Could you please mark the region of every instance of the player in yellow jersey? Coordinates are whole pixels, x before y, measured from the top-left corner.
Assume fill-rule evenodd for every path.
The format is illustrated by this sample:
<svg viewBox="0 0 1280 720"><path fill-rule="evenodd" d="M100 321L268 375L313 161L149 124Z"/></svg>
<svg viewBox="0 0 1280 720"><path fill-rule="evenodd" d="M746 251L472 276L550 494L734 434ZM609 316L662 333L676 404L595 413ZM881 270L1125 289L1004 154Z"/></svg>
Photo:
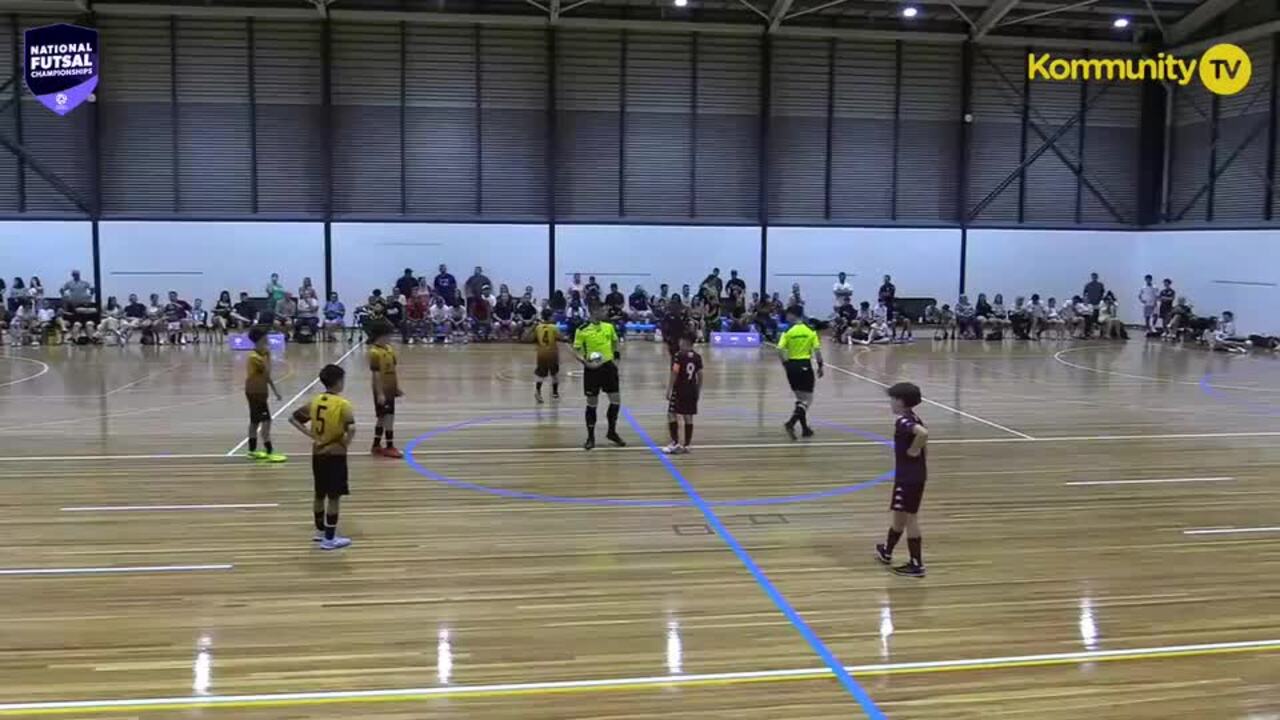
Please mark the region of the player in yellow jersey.
<svg viewBox="0 0 1280 720"><path fill-rule="evenodd" d="M552 389L552 400L560 399L559 386L559 344L560 334L558 326L553 322L553 312L549 308L542 311L541 320L534 329L534 336L536 347L535 390L535 399L538 404L543 404L542 387L546 377L551 377Z"/></svg>
<svg viewBox="0 0 1280 720"><path fill-rule="evenodd" d="M396 353L388 342L394 328L385 321L374 322L369 331L371 345L369 351L369 365L372 375L372 389L374 398L376 421L371 455L402 459L403 453L394 446L394 428L395 400L403 395L398 384ZM384 436L385 448L382 443Z"/></svg>
<svg viewBox="0 0 1280 720"><path fill-rule="evenodd" d="M340 366L329 364L320 371L319 378L326 391L313 398L307 406L299 408L290 416L290 423L312 440L312 462L314 481L313 510L316 532L313 538L323 550L334 550L349 546L352 541L337 534L341 497L349 494L347 457L349 446L355 435L355 420L351 402L341 395L344 388L345 372Z"/></svg>
<svg viewBox="0 0 1280 720"><path fill-rule="evenodd" d="M788 330L782 335L777 344L790 386L795 395L796 401L792 416L783 426L792 440L796 440L795 425L799 422L804 438L812 437L814 433L807 421L807 410L812 405L815 386L813 360L817 363L817 378L823 377L824 367L818 334L804 322L802 310L794 306L786 310L786 318L789 324Z"/></svg>
<svg viewBox="0 0 1280 720"><path fill-rule="evenodd" d="M254 460L274 463L287 461L287 456L274 453L270 432L272 417L268 402L268 390L273 393L277 401L283 399L271 377L271 358L269 350L268 328L259 326L251 329L247 337L254 343L254 349L250 352L247 363L247 373L244 390L249 408L248 451L247 457ZM258 445L260 437L262 442L262 451Z"/></svg>

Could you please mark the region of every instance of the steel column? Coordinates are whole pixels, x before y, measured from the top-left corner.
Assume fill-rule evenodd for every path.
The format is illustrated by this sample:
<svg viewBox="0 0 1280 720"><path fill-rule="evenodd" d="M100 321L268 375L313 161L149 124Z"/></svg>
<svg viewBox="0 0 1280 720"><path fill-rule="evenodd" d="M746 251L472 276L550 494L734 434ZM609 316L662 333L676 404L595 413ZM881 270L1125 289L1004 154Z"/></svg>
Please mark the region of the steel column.
<svg viewBox="0 0 1280 720"><path fill-rule="evenodd" d="M476 216L483 215L484 142L483 125L483 111L482 44L481 29L478 25L474 27L473 50L475 59L474 68L475 120L476 144L476 185L475 189L476 201Z"/></svg>
<svg viewBox="0 0 1280 720"><path fill-rule="evenodd" d="M1274 190L1275 173L1276 163L1275 158L1277 146L1277 85L1280 81L1276 76L1280 71L1280 35L1272 34L1271 39L1271 82L1269 90L1268 121L1268 130L1266 155L1266 174L1267 180L1264 198L1264 219L1268 221L1273 220Z"/></svg>
<svg viewBox="0 0 1280 720"><path fill-rule="evenodd" d="M558 67L556 37L556 30L549 27L546 31L545 62L547 79L545 104L546 110L544 139L548 227L548 298L556 289L556 235L557 203L556 192L558 168L558 140L557 79Z"/></svg>
<svg viewBox="0 0 1280 720"><path fill-rule="evenodd" d="M400 22L399 28L399 165L400 215L406 215L408 202L407 183L407 165L406 154L407 134L406 125L407 111L406 107L407 87L407 37L407 30L405 22Z"/></svg>
<svg viewBox="0 0 1280 720"><path fill-rule="evenodd" d="M625 177L627 126L626 122L627 106L627 71L628 33L624 30L621 35L619 66L619 100L618 161L617 192L618 213L620 218L626 216L625 195Z"/></svg>
<svg viewBox="0 0 1280 720"><path fill-rule="evenodd" d="M10 104L12 108L15 132L15 141L20 146L24 144L24 136L21 106L21 87L23 83L20 79L23 72L23 65L19 54L20 36L17 15L10 15L12 32L11 52L12 70L10 80L8 84L12 94ZM19 156L15 164L16 178L17 210L20 213L26 213L25 164Z"/></svg>
<svg viewBox="0 0 1280 720"><path fill-rule="evenodd" d="M894 100L892 133L890 207L890 219L896 221L897 215L898 175L900 132L903 42L899 39L895 44Z"/></svg>
<svg viewBox="0 0 1280 720"><path fill-rule="evenodd" d="M825 148L824 197L824 219L830 220L832 213L832 158L834 113L836 40L833 38L828 41L827 102L826 107Z"/></svg>
<svg viewBox="0 0 1280 720"><path fill-rule="evenodd" d="M248 98L249 102L248 114L250 143L250 176L251 214L258 214L258 196L259 192L258 157L256 110L256 56L255 21L253 17L248 17L246 21Z"/></svg>
<svg viewBox="0 0 1280 720"><path fill-rule="evenodd" d="M1217 172L1216 168L1217 160L1217 148L1220 137L1219 129L1220 111L1220 95L1212 93L1211 102L1209 161L1208 168L1206 211L1205 221L1213 222Z"/></svg>
<svg viewBox="0 0 1280 720"><path fill-rule="evenodd" d="M1019 159L1020 163L1025 160L1027 149L1027 133L1029 121L1031 84L1030 79L1030 73L1025 73L1023 80L1020 132ZM1020 225L1024 221L1025 197L1026 193L1026 177L1025 173L1020 176L1017 203L1017 221ZM1028 47L1024 51L1029 57L1032 48Z"/></svg>
<svg viewBox="0 0 1280 720"><path fill-rule="evenodd" d="M1079 171L1076 175L1076 190L1074 219L1076 224L1080 224L1082 220L1085 159L1088 89L1090 85L1087 78L1080 83L1079 111L1081 118L1078 128L1077 147L1077 153L1079 160ZM1086 49L1083 54L1086 59L1090 56Z"/></svg>
<svg viewBox="0 0 1280 720"><path fill-rule="evenodd" d="M699 95L698 91L699 77L699 41L701 36L697 33L693 33L691 40L690 118L690 218L697 218L697 202L698 136L698 109Z"/></svg>
<svg viewBox="0 0 1280 720"><path fill-rule="evenodd" d="M169 24L170 38L170 70L171 78L170 87L171 153L171 167L173 187L173 206L175 214L181 213L181 197L179 137L179 126L180 122L178 98L177 57L176 47L177 41L177 16L171 16Z"/></svg>
<svg viewBox="0 0 1280 720"><path fill-rule="evenodd" d="M964 294L966 283L967 241L967 228L969 217L967 209L967 188L969 144L969 123L972 92L973 44L967 40L962 46L961 102L958 127L958 148L956 206L957 219L961 229L959 293Z"/></svg>
<svg viewBox="0 0 1280 720"><path fill-rule="evenodd" d="M761 60L759 69L760 97L758 136L758 217L761 233L759 266L760 270L760 291L762 298L767 291L767 267L769 211L769 173L770 123L772 96L771 88L772 78L772 41L770 36L766 35L761 38Z"/></svg>

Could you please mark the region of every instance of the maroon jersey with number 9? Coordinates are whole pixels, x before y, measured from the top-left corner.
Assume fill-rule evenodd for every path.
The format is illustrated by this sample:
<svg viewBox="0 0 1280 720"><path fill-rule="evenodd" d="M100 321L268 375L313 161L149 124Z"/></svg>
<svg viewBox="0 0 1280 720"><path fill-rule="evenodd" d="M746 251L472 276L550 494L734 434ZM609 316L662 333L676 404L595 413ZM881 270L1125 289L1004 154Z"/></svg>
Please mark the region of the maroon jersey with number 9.
<svg viewBox="0 0 1280 720"><path fill-rule="evenodd" d="M685 351L677 354L673 360L673 370L676 374L676 379L674 385L674 394L682 396L696 396L698 392L698 385L697 376L703 367L702 357L696 352L692 351Z"/></svg>

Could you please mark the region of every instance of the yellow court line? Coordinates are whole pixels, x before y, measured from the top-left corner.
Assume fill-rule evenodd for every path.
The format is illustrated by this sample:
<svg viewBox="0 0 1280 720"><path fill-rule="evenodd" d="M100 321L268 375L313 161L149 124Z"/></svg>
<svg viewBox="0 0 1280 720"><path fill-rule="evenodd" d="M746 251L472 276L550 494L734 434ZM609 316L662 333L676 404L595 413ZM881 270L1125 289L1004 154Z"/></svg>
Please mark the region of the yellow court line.
<svg viewBox="0 0 1280 720"><path fill-rule="evenodd" d="M0 704L0 716L90 714L191 709L293 707L336 704L409 702L443 698L512 697L630 691L692 687L718 687L769 682L805 681L832 678L832 672L826 668L809 668L725 673L683 676L666 676L474 686L451 686L396 690L335 691L266 695L252 695ZM929 674L946 672L1014 669L1073 665L1088 663L1150 660L1280 651L1280 639L1110 651L1099 651L977 659L854 666L847 668L855 677Z"/></svg>

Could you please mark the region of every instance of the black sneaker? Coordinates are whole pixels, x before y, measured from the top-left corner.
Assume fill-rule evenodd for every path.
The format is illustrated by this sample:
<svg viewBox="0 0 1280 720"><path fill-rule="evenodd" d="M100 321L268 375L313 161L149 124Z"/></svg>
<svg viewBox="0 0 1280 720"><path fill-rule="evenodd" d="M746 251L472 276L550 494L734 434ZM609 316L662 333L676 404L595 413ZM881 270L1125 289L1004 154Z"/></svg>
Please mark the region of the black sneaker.
<svg viewBox="0 0 1280 720"><path fill-rule="evenodd" d="M785 423L784 428L791 440L795 441L797 438L794 425L790 423Z"/></svg>
<svg viewBox="0 0 1280 720"><path fill-rule="evenodd" d="M586 441L583 446L583 449L589 451L595 448L595 441L594 437L588 437Z"/></svg>
<svg viewBox="0 0 1280 720"><path fill-rule="evenodd" d="M611 432L606 435L607 439L615 445L619 447L626 447L627 443L615 432Z"/></svg>
<svg viewBox="0 0 1280 720"><path fill-rule="evenodd" d="M892 568L892 572L897 575L908 577L922 578L926 576L926 568L913 562L908 563Z"/></svg>
<svg viewBox="0 0 1280 720"><path fill-rule="evenodd" d="M887 566L891 565L892 557L891 553L886 548L885 544L876 544L875 549L875 554L878 561Z"/></svg>
<svg viewBox="0 0 1280 720"><path fill-rule="evenodd" d="M802 437L807 438L811 438L816 434L811 428L806 426L802 428L802 434L801 432Z"/></svg>

